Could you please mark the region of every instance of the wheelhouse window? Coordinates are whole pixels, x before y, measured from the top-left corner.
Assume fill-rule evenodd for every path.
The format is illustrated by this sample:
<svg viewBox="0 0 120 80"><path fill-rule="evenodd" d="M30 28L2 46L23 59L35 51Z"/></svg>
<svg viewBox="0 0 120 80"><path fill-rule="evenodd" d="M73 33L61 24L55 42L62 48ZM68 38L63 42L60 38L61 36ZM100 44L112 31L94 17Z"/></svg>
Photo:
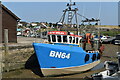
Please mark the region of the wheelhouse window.
<svg viewBox="0 0 120 80"><path fill-rule="evenodd" d="M50 43L50 35L48 35L48 40Z"/></svg>
<svg viewBox="0 0 120 80"><path fill-rule="evenodd" d="M72 41L72 37L70 35L69 40L70 44Z"/></svg>
<svg viewBox="0 0 120 80"><path fill-rule="evenodd" d="M47 35L47 31L45 32L42 33L43 36Z"/></svg>
<svg viewBox="0 0 120 80"><path fill-rule="evenodd" d="M61 39L61 35L59 35L57 36L58 42L62 42Z"/></svg>
<svg viewBox="0 0 120 80"><path fill-rule="evenodd" d="M73 43L75 43L75 37L73 37Z"/></svg>
<svg viewBox="0 0 120 80"><path fill-rule="evenodd" d="M67 42L67 36L63 36L63 42Z"/></svg>
<svg viewBox="0 0 120 80"><path fill-rule="evenodd" d="M55 42L56 42L56 38L55 35L52 35L52 41Z"/></svg>
<svg viewBox="0 0 120 80"><path fill-rule="evenodd" d="M76 43L78 43L78 37L76 37Z"/></svg>

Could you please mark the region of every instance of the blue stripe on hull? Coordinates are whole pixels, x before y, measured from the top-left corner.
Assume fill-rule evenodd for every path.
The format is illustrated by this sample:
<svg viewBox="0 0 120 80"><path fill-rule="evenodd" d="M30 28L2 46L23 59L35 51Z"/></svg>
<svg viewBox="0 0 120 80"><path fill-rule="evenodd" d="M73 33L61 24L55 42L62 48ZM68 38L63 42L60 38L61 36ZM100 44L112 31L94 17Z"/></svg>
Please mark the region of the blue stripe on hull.
<svg viewBox="0 0 120 80"><path fill-rule="evenodd" d="M49 44L39 43L33 43L34 49L37 55L38 60L41 68L52 68L50 67L63 68L68 67L81 66L87 64L92 63L92 58L93 54L99 55L97 54L99 53L87 53L80 47L72 47L68 46L56 45ZM50 55L52 52L52 50L54 54L54 52L63 54L64 52L65 56L64 55L62 56L50 56ZM85 63L85 58L86 54L89 54L90 56L89 60L86 62ZM97 61L96 59L95 61Z"/></svg>

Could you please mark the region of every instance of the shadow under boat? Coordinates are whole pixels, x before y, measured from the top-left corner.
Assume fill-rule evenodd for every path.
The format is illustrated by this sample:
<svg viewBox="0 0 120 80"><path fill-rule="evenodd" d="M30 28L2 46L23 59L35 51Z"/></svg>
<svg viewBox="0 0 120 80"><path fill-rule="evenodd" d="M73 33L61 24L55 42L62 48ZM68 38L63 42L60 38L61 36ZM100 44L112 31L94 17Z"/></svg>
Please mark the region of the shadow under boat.
<svg viewBox="0 0 120 80"><path fill-rule="evenodd" d="M25 66L26 69L30 69L32 72L41 77L44 77L40 68L40 66L38 62L36 54L34 52L34 54L30 56L30 58L26 61Z"/></svg>

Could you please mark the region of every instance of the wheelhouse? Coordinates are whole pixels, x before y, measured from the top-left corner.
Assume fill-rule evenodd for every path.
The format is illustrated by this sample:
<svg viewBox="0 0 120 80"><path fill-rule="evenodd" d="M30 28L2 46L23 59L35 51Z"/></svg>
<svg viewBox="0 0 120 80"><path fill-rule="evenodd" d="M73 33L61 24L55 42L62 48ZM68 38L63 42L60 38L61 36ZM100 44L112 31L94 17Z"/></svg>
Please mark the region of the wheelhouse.
<svg viewBox="0 0 120 80"><path fill-rule="evenodd" d="M52 31L48 32L48 41L51 43L58 43L69 44L73 44L80 45L80 43L82 39L82 37L77 35L71 34L67 33L69 32L59 31Z"/></svg>

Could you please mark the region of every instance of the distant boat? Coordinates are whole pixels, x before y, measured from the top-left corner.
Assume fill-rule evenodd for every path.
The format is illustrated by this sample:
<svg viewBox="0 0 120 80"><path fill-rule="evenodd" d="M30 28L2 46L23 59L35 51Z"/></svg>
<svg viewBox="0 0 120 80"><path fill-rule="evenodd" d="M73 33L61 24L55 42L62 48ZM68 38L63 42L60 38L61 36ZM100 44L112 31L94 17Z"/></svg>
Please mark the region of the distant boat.
<svg viewBox="0 0 120 80"><path fill-rule="evenodd" d="M117 62L110 61L106 61L104 62L104 66L106 70L98 73L93 74L92 76L93 80L120 80L120 52L117 52L118 60Z"/></svg>

